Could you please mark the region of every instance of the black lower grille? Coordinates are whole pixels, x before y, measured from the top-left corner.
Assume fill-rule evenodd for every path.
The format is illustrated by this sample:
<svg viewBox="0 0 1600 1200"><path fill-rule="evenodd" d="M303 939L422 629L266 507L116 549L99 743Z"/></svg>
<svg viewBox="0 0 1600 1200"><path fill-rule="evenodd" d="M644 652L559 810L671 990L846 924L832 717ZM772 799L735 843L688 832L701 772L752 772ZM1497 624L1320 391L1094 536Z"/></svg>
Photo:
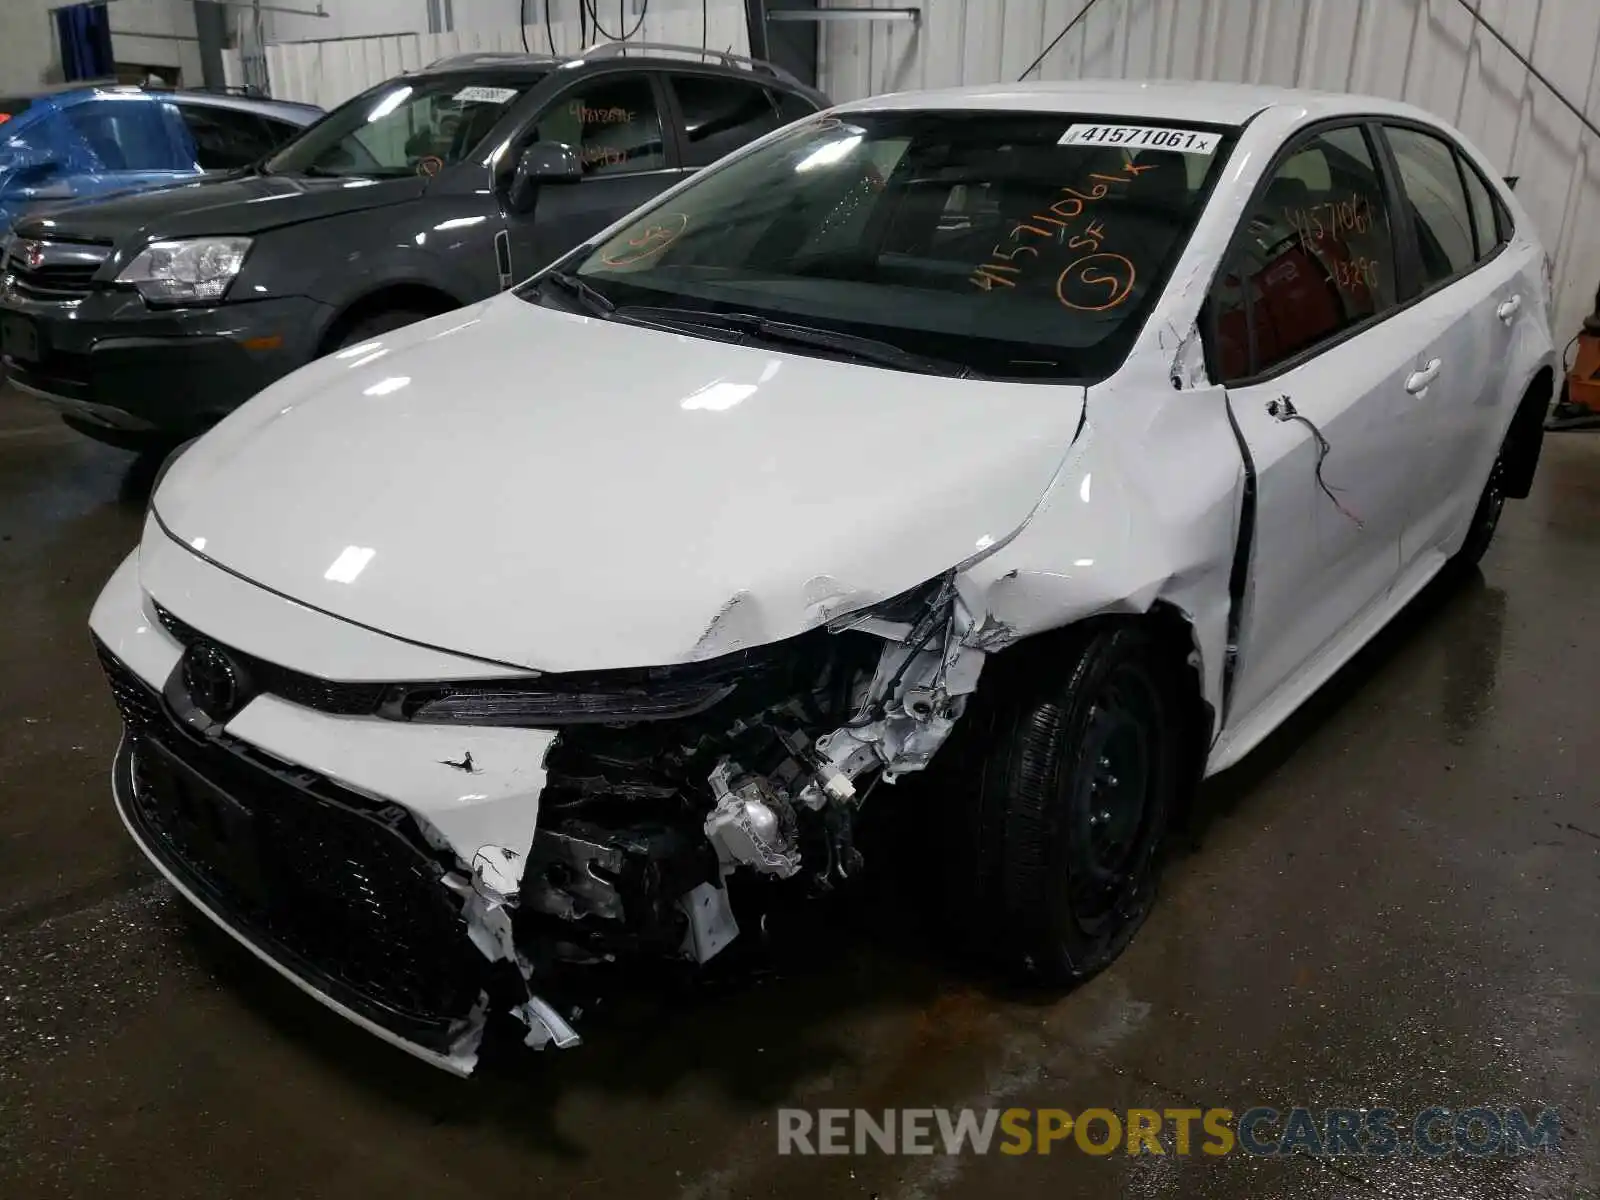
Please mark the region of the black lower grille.
<svg viewBox="0 0 1600 1200"><path fill-rule="evenodd" d="M405 809L352 794L316 774L276 762L231 739L200 737L170 718L156 694L102 647L101 657L130 738L120 790L123 806L153 853L234 927L292 971L353 1010L412 1041L444 1053L471 1014L483 984L486 961L470 944L456 898L440 883L444 868L427 850Z"/></svg>

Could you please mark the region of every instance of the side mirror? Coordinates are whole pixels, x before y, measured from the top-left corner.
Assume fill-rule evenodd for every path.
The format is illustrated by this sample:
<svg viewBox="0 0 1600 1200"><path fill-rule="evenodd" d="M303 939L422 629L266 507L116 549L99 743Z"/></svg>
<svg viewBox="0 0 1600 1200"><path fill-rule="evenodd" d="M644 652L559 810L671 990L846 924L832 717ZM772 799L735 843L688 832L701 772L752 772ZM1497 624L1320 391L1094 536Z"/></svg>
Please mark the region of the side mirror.
<svg viewBox="0 0 1600 1200"><path fill-rule="evenodd" d="M0 149L0 179L7 179L12 186L21 188L38 186L48 181L62 170L62 162L50 152L32 148L7 149Z"/></svg>
<svg viewBox="0 0 1600 1200"><path fill-rule="evenodd" d="M578 154L569 144L539 140L523 151L518 161L511 186L510 201L513 208L519 211L531 209L539 185L543 183L567 184L581 182L583 175L582 164Z"/></svg>

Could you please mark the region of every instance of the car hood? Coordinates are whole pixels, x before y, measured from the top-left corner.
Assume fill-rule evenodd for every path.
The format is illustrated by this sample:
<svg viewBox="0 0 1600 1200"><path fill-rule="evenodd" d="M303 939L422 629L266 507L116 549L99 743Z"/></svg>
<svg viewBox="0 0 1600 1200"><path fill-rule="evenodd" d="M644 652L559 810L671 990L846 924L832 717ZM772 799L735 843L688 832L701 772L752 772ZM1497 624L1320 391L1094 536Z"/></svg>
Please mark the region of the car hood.
<svg viewBox="0 0 1600 1200"><path fill-rule="evenodd" d="M329 614L416 642L501 663L548 671L676 664L778 640L910 588L1001 543L1028 519L1072 444L1085 397L1082 387L955 380L900 372L595 320L539 307L508 295L444 315L316 362L270 387L173 462L152 503L167 534L243 578Z"/></svg>
<svg viewBox="0 0 1600 1200"><path fill-rule="evenodd" d="M246 235L339 213L358 211L411 200L425 191L428 182L422 178L374 181L270 175L204 176L175 185L88 198L51 207L46 226L42 215L25 217L17 223L17 232L23 236L112 243L190 236Z"/></svg>

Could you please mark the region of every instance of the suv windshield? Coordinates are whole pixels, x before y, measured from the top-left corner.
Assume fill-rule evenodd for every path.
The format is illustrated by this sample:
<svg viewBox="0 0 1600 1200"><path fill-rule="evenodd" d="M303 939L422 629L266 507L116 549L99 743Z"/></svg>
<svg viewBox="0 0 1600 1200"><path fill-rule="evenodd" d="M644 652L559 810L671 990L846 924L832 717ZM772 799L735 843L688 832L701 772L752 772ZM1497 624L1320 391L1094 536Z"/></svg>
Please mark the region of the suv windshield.
<svg viewBox="0 0 1600 1200"><path fill-rule="evenodd" d="M1096 379L1111 373L1124 357L1184 243L1232 141L1232 130L1062 114L909 111L848 114L805 121L763 148L707 174L598 245L585 247L558 268L575 275L625 320L631 307L646 307L652 320L673 320L665 309L684 309L684 323L760 331L757 316L869 339L996 378ZM741 314L743 322L707 320L715 314Z"/></svg>
<svg viewBox="0 0 1600 1200"><path fill-rule="evenodd" d="M535 86L541 76L523 72L513 78L460 75L422 79L398 79L358 96L330 114L265 162L262 168L272 174L382 176L431 175L465 157L480 143L510 105Z"/></svg>

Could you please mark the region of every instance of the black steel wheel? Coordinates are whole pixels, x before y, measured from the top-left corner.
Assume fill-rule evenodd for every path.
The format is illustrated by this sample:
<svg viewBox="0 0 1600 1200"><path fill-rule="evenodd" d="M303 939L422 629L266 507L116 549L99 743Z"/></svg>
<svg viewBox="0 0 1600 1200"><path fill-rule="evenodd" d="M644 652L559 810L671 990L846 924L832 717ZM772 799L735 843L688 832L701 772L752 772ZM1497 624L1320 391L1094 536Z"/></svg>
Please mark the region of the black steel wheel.
<svg viewBox="0 0 1600 1200"><path fill-rule="evenodd" d="M1195 777L1173 655L1150 630L1135 623L1101 623L1068 632L1042 660L1031 655L1025 668L997 671L991 691L976 704L957 753L963 784L949 796L948 889L955 926L970 942L1043 981L1068 984L1090 977L1117 957L1143 922L1155 897L1161 846L1170 816Z"/></svg>

